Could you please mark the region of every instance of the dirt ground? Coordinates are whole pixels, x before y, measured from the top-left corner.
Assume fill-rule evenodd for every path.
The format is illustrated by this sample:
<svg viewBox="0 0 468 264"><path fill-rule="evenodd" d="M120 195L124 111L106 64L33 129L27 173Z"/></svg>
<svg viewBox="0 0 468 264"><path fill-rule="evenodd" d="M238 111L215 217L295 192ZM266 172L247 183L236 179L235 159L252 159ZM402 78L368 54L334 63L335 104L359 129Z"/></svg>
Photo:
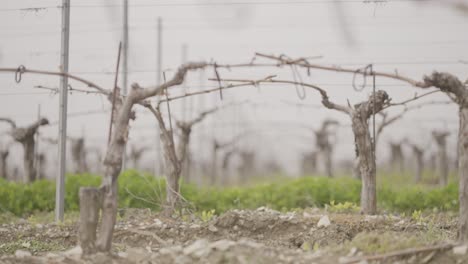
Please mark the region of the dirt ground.
<svg viewBox="0 0 468 264"><path fill-rule="evenodd" d="M52 223L24 220L0 225L0 263L318 263L468 263L468 246L455 244L457 218L448 214L438 214L403 216L389 215L365 216L355 213L332 213L314 208L294 212L282 213L263 207L256 210L231 210L219 216L207 215L200 217L193 215L186 215L182 217L170 218L146 210L128 209L121 212L116 226L112 255L98 254L83 258L77 245L76 221L58 225ZM394 252L404 253L405 248L411 251L392 257L382 255ZM368 259L369 256L376 256L377 260ZM423 248L419 253L414 250Z"/></svg>

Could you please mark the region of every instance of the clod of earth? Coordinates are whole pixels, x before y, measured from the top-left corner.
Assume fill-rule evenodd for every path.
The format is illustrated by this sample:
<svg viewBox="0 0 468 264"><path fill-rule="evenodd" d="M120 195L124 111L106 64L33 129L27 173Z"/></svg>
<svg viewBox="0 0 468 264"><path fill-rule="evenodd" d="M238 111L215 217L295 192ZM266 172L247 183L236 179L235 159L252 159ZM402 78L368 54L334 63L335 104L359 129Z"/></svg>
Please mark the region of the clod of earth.
<svg viewBox="0 0 468 264"><path fill-rule="evenodd" d="M365 216L358 214L338 214L316 209L284 213L264 207L256 210L231 210L206 222L193 218L187 221L165 217L147 210L129 209L117 223L112 254L108 255L102 253L80 258L82 250L75 245L76 224L72 223L62 226L46 223L39 224L26 222L1 225L3 231L0 237L0 263L96 263L262 263L337 263L367 256L373 254L383 254L409 248L418 248L452 240L456 238L456 219L441 215L434 215L432 220L424 224L417 223L409 218L389 215ZM467 247L461 246L452 249L435 251L408 257L394 258L382 263L392 263L397 260L408 264L411 258L414 263L463 263L468 261ZM318 227L319 221L331 223L326 227ZM41 246L33 241L42 241ZM53 246L59 243L63 248ZM213 232L213 226L217 231Z"/></svg>

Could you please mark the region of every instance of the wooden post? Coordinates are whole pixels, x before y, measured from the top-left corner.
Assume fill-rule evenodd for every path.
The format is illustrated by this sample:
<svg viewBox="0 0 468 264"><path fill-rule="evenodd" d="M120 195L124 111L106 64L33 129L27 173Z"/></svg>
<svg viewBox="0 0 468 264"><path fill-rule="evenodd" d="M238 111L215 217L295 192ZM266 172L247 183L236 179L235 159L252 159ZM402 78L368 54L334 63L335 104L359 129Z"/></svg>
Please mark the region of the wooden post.
<svg viewBox="0 0 468 264"><path fill-rule="evenodd" d="M80 206L79 231L79 243L83 251L83 254L91 254L96 252L96 231L98 223L99 217L99 213L101 202L101 195L99 189L94 187L82 187L79 192Z"/></svg>

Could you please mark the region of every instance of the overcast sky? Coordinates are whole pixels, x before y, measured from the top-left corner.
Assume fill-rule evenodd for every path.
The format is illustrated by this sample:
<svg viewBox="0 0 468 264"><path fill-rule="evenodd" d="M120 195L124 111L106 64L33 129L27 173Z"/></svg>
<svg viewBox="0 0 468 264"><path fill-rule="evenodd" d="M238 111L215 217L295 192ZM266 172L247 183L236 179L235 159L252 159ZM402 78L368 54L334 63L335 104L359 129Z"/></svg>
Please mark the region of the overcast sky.
<svg viewBox="0 0 468 264"><path fill-rule="evenodd" d="M468 37L467 33L468 16L446 5L406 0L391 0L378 4L355 0L337 2L330 0L288 1L284 0L199 0L162 0L158 1L130 0L129 19L130 32L129 83L137 82L142 86L156 84L156 19L161 16L163 23L163 63L168 75L183 61L183 46L186 45L186 59L190 61L213 60L219 63L250 62L255 52L259 52L296 57L323 56L313 62L357 68L373 63L377 71L395 71L418 80L435 70L452 72L462 80L468 79ZM256 132L239 142L239 147L258 151L262 157L280 160L292 173L297 172L300 154L313 148L314 141L311 132L303 127L318 128L324 118L334 118L342 123L337 135L338 146L334 155L339 159L350 159L354 156L353 138L347 116L327 109L313 107L320 104L320 96L312 91L307 91L305 99L300 99L294 86L263 85L259 88L242 88L225 91L222 102L218 94L198 96L185 101L186 114L182 114L183 102L171 103L171 112L178 119L195 117L198 112L227 102L248 100L255 103L229 108L215 115L195 130L193 149L196 154L195 159L208 159L209 141L214 136L224 142L245 130ZM15 67L22 65L32 69L58 70L60 59L61 1L51 0L3 0L0 9L0 67ZM110 89L113 82L118 44L122 35L122 1L71 0L70 72L90 80ZM24 75L20 84L15 83L13 74L0 74L0 115L15 119L20 124L30 123L37 118L39 104L42 115L53 121L58 120L58 96L44 90L34 89L35 85L57 87L60 81L56 77ZM387 150L386 142L406 137L423 146L434 148L430 141L430 132L434 129L453 131L450 141L451 155L455 154L455 136L458 126L456 105L437 105L410 112L400 121L387 129L380 143L380 162L385 158ZM352 75L313 71L309 77L305 71L301 71L302 80L321 86L328 91L332 100L345 105L348 100L353 104L365 99L370 93L370 85L361 93L352 89ZM89 145L105 146L109 119L108 112L69 118L68 133L73 136L86 135ZM130 144L156 144L155 119L143 109L136 107L138 118L132 125ZM109 105L105 98L96 95L74 93L69 96L69 113L109 109ZM222 78L260 78L273 74L292 79L291 70L287 68L219 70ZM422 91L400 82L377 78L377 88L386 90L395 102L409 98ZM184 88L174 88L172 95L185 91L193 91L217 85L207 79L214 76L212 69L205 72L190 74ZM448 97L443 94L434 94L420 101L447 101ZM53 125L41 130L48 137L56 137L58 127ZM55 155L56 149L42 145L41 149ZM155 151L145 157L146 161L154 160ZM73 88L84 88L81 84L71 81ZM389 109L390 114L397 114L402 108ZM7 131L7 125L0 125L0 131ZM29 11L22 8L38 8Z"/></svg>

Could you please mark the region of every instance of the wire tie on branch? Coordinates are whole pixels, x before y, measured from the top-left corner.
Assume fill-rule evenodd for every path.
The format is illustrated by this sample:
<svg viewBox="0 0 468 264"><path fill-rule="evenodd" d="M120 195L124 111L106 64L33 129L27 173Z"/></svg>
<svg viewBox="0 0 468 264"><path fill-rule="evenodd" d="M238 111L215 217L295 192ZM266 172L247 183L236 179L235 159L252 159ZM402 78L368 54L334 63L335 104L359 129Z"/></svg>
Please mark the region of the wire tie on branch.
<svg viewBox="0 0 468 264"><path fill-rule="evenodd" d="M24 65L20 65L17 69L15 73L15 79L16 83L20 83L22 78L22 74L26 71L26 69Z"/></svg>
<svg viewBox="0 0 468 264"><path fill-rule="evenodd" d="M50 92L49 96L52 97L56 95L57 93L58 95L58 89L51 89Z"/></svg>
<svg viewBox="0 0 468 264"><path fill-rule="evenodd" d="M253 65L256 60L256 55L254 55L249 63L251 65Z"/></svg>
<svg viewBox="0 0 468 264"><path fill-rule="evenodd" d="M300 100L304 100L306 97L306 93L305 88L302 84L300 85L302 89L302 94L301 92L298 85L297 86L298 78L300 83L303 83L302 78L295 65L291 64L290 66L295 84L296 93Z"/></svg>
<svg viewBox="0 0 468 264"><path fill-rule="evenodd" d="M360 92L364 90L367 85L367 76L369 75L373 75L372 64L369 64L363 68L359 69L356 70L353 75L352 85L354 90L358 92ZM363 83L358 87L356 84L356 76L360 73L364 74L363 75ZM369 71L370 69L370 73Z"/></svg>
<svg viewBox="0 0 468 264"><path fill-rule="evenodd" d="M214 71L219 87L220 99L223 100L222 86L221 81L218 70L217 71L218 66L216 62L214 64Z"/></svg>

